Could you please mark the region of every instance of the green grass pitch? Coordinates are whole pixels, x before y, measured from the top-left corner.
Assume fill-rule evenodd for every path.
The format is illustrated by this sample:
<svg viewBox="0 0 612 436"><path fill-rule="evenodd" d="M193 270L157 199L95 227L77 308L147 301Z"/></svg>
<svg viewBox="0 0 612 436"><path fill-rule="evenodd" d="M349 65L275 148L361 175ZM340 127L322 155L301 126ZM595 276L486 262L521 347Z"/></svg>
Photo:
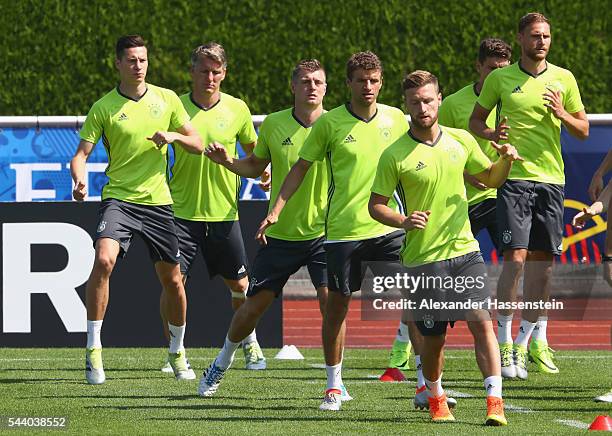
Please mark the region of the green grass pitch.
<svg viewBox="0 0 612 436"><path fill-rule="evenodd" d="M473 350L448 350L443 386L457 397L456 423L434 424L428 421L428 413L413 409L414 371L407 371L408 383L381 383L376 380L387 361L387 350L347 349L345 355L343 377L348 390L355 399L344 403L340 412L322 412L318 410L325 384L321 349L303 350L305 361L279 361L272 358L277 350L267 349L268 369L264 371L246 371L240 350L232 369L227 373L216 395L210 399L197 397L197 381L179 382L160 371L166 353L161 349L105 349L103 355L108 382L99 386L87 386L84 377L84 349L8 349L4 348L0 354L0 415L3 419L0 433L8 431L6 417L68 417L67 429L58 433L85 434L278 434L282 433L307 434L375 434L482 434L486 433L541 434L584 433L584 429L597 415L612 414L612 405L592 402L592 398L611 388L612 351L562 351L556 353L561 375L546 375L531 371L529 381L510 381L503 383L509 427L493 429L484 427L485 403L481 377L475 363ZM218 351L211 349L188 349L188 355L198 377ZM32 427L22 431L33 434Z"/></svg>

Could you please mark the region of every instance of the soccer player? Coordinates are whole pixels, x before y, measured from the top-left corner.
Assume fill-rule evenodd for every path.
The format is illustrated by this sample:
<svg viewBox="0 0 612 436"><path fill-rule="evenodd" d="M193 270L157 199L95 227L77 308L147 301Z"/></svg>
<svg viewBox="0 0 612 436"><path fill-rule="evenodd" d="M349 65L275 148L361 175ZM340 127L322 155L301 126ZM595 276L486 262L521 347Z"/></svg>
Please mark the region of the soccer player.
<svg viewBox="0 0 612 436"><path fill-rule="evenodd" d="M444 126L461 129L469 131L469 118L482 88L485 79L492 71L510 65L512 50L510 45L500 39L486 38L480 44L476 69L479 75L478 81L470 84L455 93L445 97L439 111L439 123ZM468 204L468 211L472 233L476 237L481 230L486 228L494 246L498 248L498 233L496 215L496 201L497 193L496 189L486 187L474 177L466 173L464 177ZM485 139L474 137L483 151L492 161L497 160L497 152ZM495 128L495 111L491 111L487 119L487 126ZM512 351L508 355L512 360Z"/></svg>
<svg viewBox="0 0 612 436"><path fill-rule="evenodd" d="M257 232L257 239L265 240L265 230L276 223L283 208L296 191L315 162L326 159L330 174L325 244L329 292L323 324L323 345L326 363L327 386L321 410L339 410L341 406L342 382L341 372L344 341L344 323L352 293L360 289L363 272L361 263L365 261L395 261L399 259L399 252L404 232L376 223L367 213L368 187L374 177L377 159L383 151L409 128L403 113L399 109L376 103L383 81L383 67L378 57L373 52L362 52L352 55L347 64L347 82L351 95L350 101L322 115L313 128L299 154L299 158L287 175L274 204Z"/></svg>
<svg viewBox="0 0 612 436"><path fill-rule="evenodd" d="M88 182L85 177L86 160L101 137L110 159L106 172L109 179L103 190L95 241L95 254L94 265L86 287L87 324L86 377L89 384L104 384L105 376L102 360L100 332L109 297L109 279L119 255L125 257L134 233L139 234L147 244L166 300L165 315L171 335L168 360L177 379L194 379L195 375L187 362L183 345L186 311L186 298L178 264L181 257L172 209L172 200L167 181L167 144L176 143L187 152L197 155L203 152L201 139L189 122L189 117L176 94L169 90L146 83L148 56L144 40L138 35L128 35L117 39L115 64L120 76L120 84L95 103L90 110L80 134L81 139L70 166L74 183L73 198L81 202L86 196Z"/></svg>
<svg viewBox="0 0 612 436"><path fill-rule="evenodd" d="M281 293L289 277L303 266L307 266L313 285L317 292L320 311L323 316L327 298L327 277L324 245L325 215L327 204L328 173L324 162L317 161L287 205L275 226L266 230L265 243L258 252L253 267L247 301L234 316L223 348L216 359L204 373L200 383L199 395L210 396L215 393L225 372L232 363L234 354L241 340L251 331L268 308ZM323 67L317 59L301 60L293 70L291 78L291 89L294 96L294 106L267 116L260 128L258 142L252 155L241 160L233 159L223 145L215 143L209 145L205 151L208 157L239 175L246 177L258 177L268 164L272 162L272 186L270 208L278 196L282 182L298 157L298 153L311 131L312 126L323 113L323 100L326 90L326 75ZM351 399L342 385L344 401Z"/></svg>
<svg viewBox="0 0 612 436"><path fill-rule="evenodd" d="M411 276L453 278L457 284L469 281L475 285L461 289L457 286L444 291L439 285L420 287L415 291L420 299L443 299L445 295L451 301L486 302L489 297L485 284L486 270L477 242L471 232L468 217L468 205L463 184L464 170L488 187L499 187L508 175L512 161L520 158L513 146L492 144L501 157L492 164L471 135L463 130L438 126L438 110L441 100L437 78L429 72L417 70L407 75L402 84L406 106L411 116L411 128L384 151L380 159L369 202L369 210L372 217L384 225L406 230L406 238L400 258ZM487 392L487 425L506 425L503 407L499 352L490 318L484 304L484 308L467 310L463 313L474 338L477 362L484 378L484 385ZM426 385L431 394L429 399L432 421L453 421L441 383L445 336L448 323L458 318L438 316L435 312L416 310L415 317L417 326L424 337L421 356ZM397 188L405 213L397 213L388 203Z"/></svg>
<svg viewBox="0 0 612 436"><path fill-rule="evenodd" d="M180 148L175 148L175 163L172 168L173 176L170 182L182 258L180 271L186 278L199 249L203 254L210 278L220 274L231 292L233 310L237 309L244 303L248 287L247 258L238 217L238 197L240 189L240 178L225 168L215 164L204 156L188 154ZM231 156L237 156L236 140L239 140L244 150L250 154L254 148L257 138L249 109L243 101L221 91L221 85L226 75L227 63L225 50L219 43L211 42L194 48L191 57L192 92L182 95L181 101L205 145L215 141L223 144ZM247 370L265 370L266 362L253 329L242 343ZM165 303L162 295L161 306Z"/></svg>
<svg viewBox="0 0 612 436"><path fill-rule="evenodd" d="M611 150L595 173L592 178L589 189L589 194L594 202L591 206L585 208L574 217L572 221L573 225L579 228L583 227L587 221L596 215L603 213L612 209L612 181L609 181L606 188L602 190L603 186L603 178L608 172L612 170L612 150ZM603 259L603 279L612 287L612 221L608 215L607 228ZM599 402L612 403L612 389L610 391L602 395L595 397L594 401Z"/></svg>
<svg viewBox="0 0 612 436"><path fill-rule="evenodd" d="M470 129L477 135L488 140L499 142L507 140L519 149L524 161L514 165L506 183L498 190L497 215L501 249L504 257L503 268L498 283L497 296L500 301L515 302L520 274L525 271L523 294L526 301L548 301L553 257L562 253L562 242L565 181L560 139L561 124L572 135L580 139L588 137L589 125L574 76L569 71L549 63L546 59L551 43L550 21L541 13L530 13L519 19L518 40L521 47L521 59L511 66L493 71L486 79L470 119ZM539 370L546 373L559 373L546 337L547 311L524 310L518 334L512 345L511 328L513 313L510 309L498 311L498 339L502 356L502 373L504 377L527 379L527 345L533 331L533 337L529 347L529 358L535 362ZM491 110L497 106L501 121L495 129L487 126L486 121ZM512 346L513 360L506 359Z"/></svg>

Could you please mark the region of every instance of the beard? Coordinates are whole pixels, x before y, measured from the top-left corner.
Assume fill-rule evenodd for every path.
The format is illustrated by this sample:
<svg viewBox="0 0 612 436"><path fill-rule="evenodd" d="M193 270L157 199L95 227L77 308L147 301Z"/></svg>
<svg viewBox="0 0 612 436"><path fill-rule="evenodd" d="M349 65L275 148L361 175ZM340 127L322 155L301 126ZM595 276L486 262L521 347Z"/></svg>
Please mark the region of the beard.
<svg viewBox="0 0 612 436"><path fill-rule="evenodd" d="M535 61L540 61L546 59L548 53L548 49L542 52L540 52L534 49L530 49L525 51L525 54L530 60Z"/></svg>
<svg viewBox="0 0 612 436"><path fill-rule="evenodd" d="M425 129L431 128L436 122L438 118L437 114L434 115L436 116L430 116L428 120L422 120L417 117L411 117L411 122L417 126L418 128Z"/></svg>

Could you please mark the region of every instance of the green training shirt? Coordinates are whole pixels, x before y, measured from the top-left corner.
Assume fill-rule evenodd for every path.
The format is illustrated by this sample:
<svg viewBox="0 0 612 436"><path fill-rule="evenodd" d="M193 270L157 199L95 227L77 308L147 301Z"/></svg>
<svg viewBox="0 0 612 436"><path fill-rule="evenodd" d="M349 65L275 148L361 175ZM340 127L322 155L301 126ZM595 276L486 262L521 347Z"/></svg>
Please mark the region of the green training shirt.
<svg viewBox="0 0 612 436"><path fill-rule="evenodd" d="M300 186L285 206L278 219L277 223L266 230L266 235L283 240L298 241L314 239L324 235L327 200L328 179L327 168L324 162L315 162L309 170ZM259 159L271 160L272 174L272 182L270 200L270 207L274 204L284 180L292 166L298 159L298 153L312 129L301 124L294 115L293 109L288 109L268 115L259 129L259 137L254 153Z"/></svg>
<svg viewBox="0 0 612 436"><path fill-rule="evenodd" d="M96 144L101 137L108 156L108 165L105 172L109 179L102 191L102 199L112 198L141 205L170 205L172 201L167 180L168 175L167 144L160 149L151 141L146 139L158 131L176 130L189 121L189 116L185 111L178 97L173 91L152 85L147 83L147 89L138 101L121 94L118 86L92 105L80 134L80 139Z"/></svg>
<svg viewBox="0 0 612 436"><path fill-rule="evenodd" d="M576 80L570 71L548 63L546 69L535 77L523 70L518 63L493 71L485 80L478 102L484 109L492 109L497 105L498 118L508 117L508 123L510 127L508 142L516 147L524 162L515 161L508 179L526 180L563 185L565 181L560 139L561 121L554 116L551 110L544 106L546 102L543 97L548 87L561 92L563 105L567 112L574 113L584 110Z"/></svg>
<svg viewBox="0 0 612 436"><path fill-rule="evenodd" d="M175 162L172 168L172 177L170 184L174 205L174 215L185 220L218 222L223 221L233 221L238 219L238 200L240 189L240 177L224 167L213 162L204 155L197 155L188 153L179 147L175 147ZM191 119L192 124L199 134L205 147L215 141L225 146L229 155L237 157L236 141L246 144L255 142L257 138L250 111L243 101L222 92L218 102L207 110L199 106L192 97L190 92L179 97Z"/></svg>
<svg viewBox="0 0 612 436"><path fill-rule="evenodd" d="M370 196L369 188L375 176L377 163L382 152L408 130L408 124L402 110L377 103L377 113L367 122L351 112L347 104L338 107L324 114L315 124L299 154L300 157L310 162L321 161L326 157L329 170L328 206L326 224L326 238L331 241L348 240L362 240L381 236L397 230L381 224L371 218L368 211L368 204ZM395 200L391 200L390 207L397 207Z"/></svg>
<svg viewBox="0 0 612 436"><path fill-rule="evenodd" d="M405 134L382 154L371 191L389 198L397 188L406 216L415 211L432 211L425 229L415 229L407 232L401 253L402 263L407 266L415 266L453 258L479 250L478 243L472 234L468 214L468 205L463 184L463 174L465 169L471 174L477 174L486 170L492 163L482 151L473 137L467 131L440 126L441 134L432 146L420 142L409 134Z"/></svg>
<svg viewBox="0 0 612 436"><path fill-rule="evenodd" d="M469 129L469 119L474 108L478 95L475 90L475 82L444 98L439 110L439 123L444 126L466 130L471 133ZM469 183L465 182L468 205L472 206L490 198L496 198L497 194L497 189L485 189L484 191L476 188ZM487 155L492 162L498 159L498 155L495 149L491 146L489 141L472 134L483 151ZM495 129L496 111L492 110L486 121L488 127Z"/></svg>

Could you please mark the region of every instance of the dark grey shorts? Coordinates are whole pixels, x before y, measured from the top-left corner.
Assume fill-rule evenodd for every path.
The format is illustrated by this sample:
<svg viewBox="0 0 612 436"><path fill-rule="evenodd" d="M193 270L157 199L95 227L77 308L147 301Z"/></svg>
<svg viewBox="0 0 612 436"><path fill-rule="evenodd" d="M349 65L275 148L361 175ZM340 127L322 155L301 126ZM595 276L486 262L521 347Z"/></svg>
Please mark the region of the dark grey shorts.
<svg viewBox="0 0 612 436"><path fill-rule="evenodd" d="M502 251L510 249L524 249L545 251L559 256L562 252L564 203L564 186L523 180L508 180L498 189L497 208L497 216L500 247Z"/></svg>
<svg viewBox="0 0 612 436"><path fill-rule="evenodd" d="M476 237L481 230L486 228L488 232L492 242L497 250L499 249L499 233L497 224L496 207L497 202L496 198L489 198L479 203L469 206L468 211L472 234Z"/></svg>
<svg viewBox="0 0 612 436"><path fill-rule="evenodd" d="M280 295L290 276L303 266L307 267L314 289L327 285L327 278L326 257L323 237L311 240L301 241L289 241L267 237L267 245L260 248L255 258L250 279L250 285L247 296L251 296L263 289L274 291L276 296Z"/></svg>
<svg viewBox="0 0 612 436"><path fill-rule="evenodd" d="M210 222L194 221L176 218L177 233L182 256L180 264L182 274L187 275L197 255L198 249L202 252L210 277L220 275L227 280L238 280L248 275L248 267L247 258L241 231L239 221Z"/></svg>
<svg viewBox="0 0 612 436"><path fill-rule="evenodd" d="M405 234L402 230L378 237L357 241L348 241L325 243L325 249L327 254L328 286L330 291L339 292L347 296L361 289L362 281L366 272L364 262L399 262L400 254Z"/></svg>
<svg viewBox="0 0 612 436"><path fill-rule="evenodd" d="M476 303L482 303L482 308L488 310L488 302L490 295L490 291L485 263L480 252L476 251L458 257L414 267L406 268L409 275L422 278L421 284L410 298L416 303L416 308L411 314L419 329L424 336L442 335L446 332L448 323L453 324L455 320L469 320L471 309L434 308L434 304L453 304L470 301Z"/></svg>
<svg viewBox="0 0 612 436"><path fill-rule="evenodd" d="M100 206L98 224L94 241L94 247L97 240L103 238L110 238L120 243L120 256L125 258L134 233L139 234L147 245L151 258L154 262L163 261L174 264L179 263L181 257L172 207L168 205L156 206L141 205L110 198L102 201Z"/></svg>

